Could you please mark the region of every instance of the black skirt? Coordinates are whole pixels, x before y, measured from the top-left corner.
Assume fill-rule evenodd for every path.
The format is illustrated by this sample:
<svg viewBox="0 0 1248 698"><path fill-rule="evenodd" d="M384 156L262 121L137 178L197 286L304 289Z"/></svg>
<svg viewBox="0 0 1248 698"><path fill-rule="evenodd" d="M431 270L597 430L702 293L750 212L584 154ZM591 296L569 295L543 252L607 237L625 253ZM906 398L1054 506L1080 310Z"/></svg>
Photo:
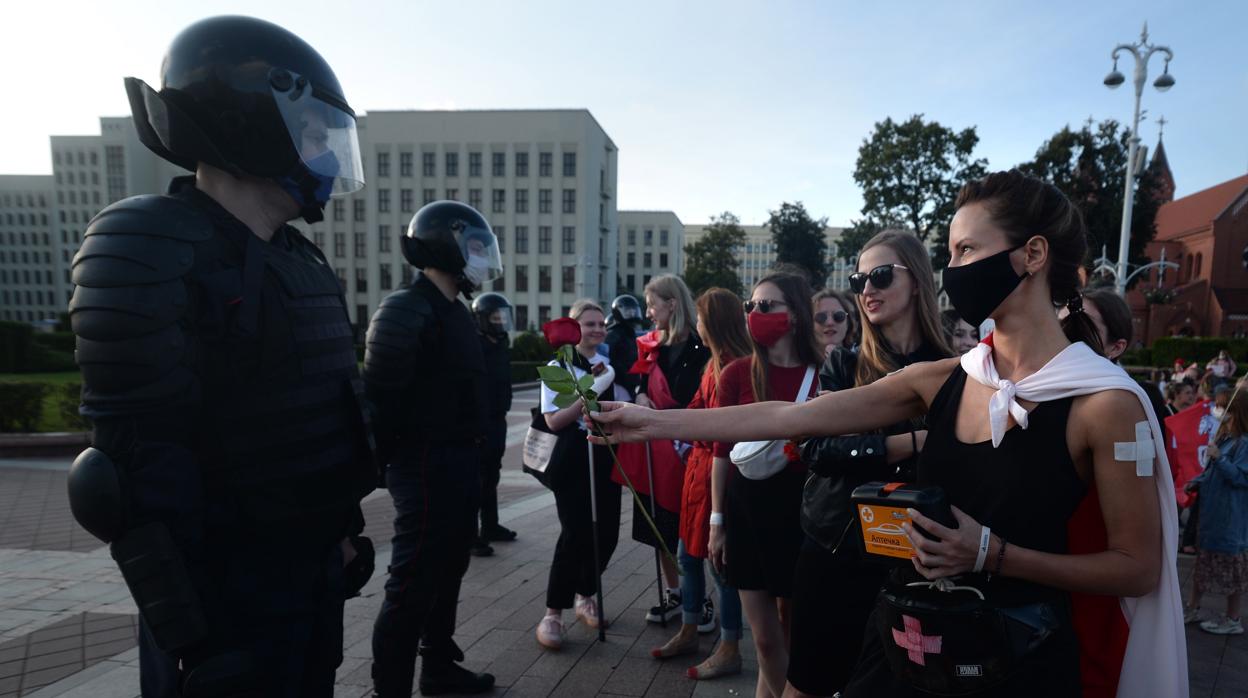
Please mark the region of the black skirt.
<svg viewBox="0 0 1248 698"><path fill-rule="evenodd" d="M731 585L741 590L766 591L774 597L787 598L792 597L795 567L804 536L800 526L800 505L806 475L805 471L789 468L765 480L751 480L735 472L730 474L726 489L725 531L726 576Z"/></svg>

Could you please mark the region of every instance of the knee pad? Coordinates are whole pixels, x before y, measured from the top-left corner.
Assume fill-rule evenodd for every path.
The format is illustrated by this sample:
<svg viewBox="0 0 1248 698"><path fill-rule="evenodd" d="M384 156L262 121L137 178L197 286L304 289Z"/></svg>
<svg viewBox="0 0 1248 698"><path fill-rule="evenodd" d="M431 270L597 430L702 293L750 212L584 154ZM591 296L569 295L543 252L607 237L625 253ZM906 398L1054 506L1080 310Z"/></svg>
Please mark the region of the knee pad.
<svg viewBox="0 0 1248 698"><path fill-rule="evenodd" d="M121 536L125 524L123 491L119 471L109 456L99 449L90 446L75 459L68 474L67 487L71 511L76 521L86 530L106 544Z"/></svg>

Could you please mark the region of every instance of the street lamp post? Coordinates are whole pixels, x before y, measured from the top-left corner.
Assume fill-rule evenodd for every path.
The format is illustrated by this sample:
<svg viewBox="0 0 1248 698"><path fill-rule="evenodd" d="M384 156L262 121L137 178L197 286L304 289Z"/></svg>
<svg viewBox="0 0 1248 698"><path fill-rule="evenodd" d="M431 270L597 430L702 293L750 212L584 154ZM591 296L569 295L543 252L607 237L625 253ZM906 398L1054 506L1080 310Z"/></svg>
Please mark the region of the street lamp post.
<svg viewBox="0 0 1248 698"><path fill-rule="evenodd" d="M1125 82L1125 76L1116 68L1120 53L1129 52L1135 61L1134 80L1135 95L1133 119L1129 142L1128 160L1126 169L1124 202L1115 287L1119 295L1125 295L1126 288L1131 224L1135 185L1138 169L1136 160L1140 142L1138 131L1141 114L1140 102L1147 77L1147 64L1152 55L1159 52L1165 55L1164 73L1154 81L1154 87L1162 93L1174 85L1175 80L1168 72L1168 66L1174 55L1169 47L1148 44L1148 30L1145 22L1139 42L1131 44L1119 44L1112 52L1113 68L1103 81L1107 87L1113 90Z"/></svg>

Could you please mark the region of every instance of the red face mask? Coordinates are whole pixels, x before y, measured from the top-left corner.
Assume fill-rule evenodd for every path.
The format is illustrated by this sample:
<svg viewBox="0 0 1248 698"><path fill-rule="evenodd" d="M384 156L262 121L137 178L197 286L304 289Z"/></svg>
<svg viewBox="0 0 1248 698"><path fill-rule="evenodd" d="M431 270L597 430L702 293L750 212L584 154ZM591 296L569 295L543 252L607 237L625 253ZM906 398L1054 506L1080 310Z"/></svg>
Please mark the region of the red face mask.
<svg viewBox="0 0 1248 698"><path fill-rule="evenodd" d="M787 312L776 312L770 313L752 312L747 315L748 328L751 336L760 346L771 347L790 330L790 320Z"/></svg>

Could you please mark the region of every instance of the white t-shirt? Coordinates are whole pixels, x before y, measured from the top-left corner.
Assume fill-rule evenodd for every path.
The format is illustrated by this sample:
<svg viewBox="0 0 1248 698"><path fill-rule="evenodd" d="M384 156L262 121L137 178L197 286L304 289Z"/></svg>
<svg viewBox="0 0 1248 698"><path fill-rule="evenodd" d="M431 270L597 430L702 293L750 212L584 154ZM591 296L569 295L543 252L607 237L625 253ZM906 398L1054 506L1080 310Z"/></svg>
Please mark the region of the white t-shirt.
<svg viewBox="0 0 1248 698"><path fill-rule="evenodd" d="M561 409L553 403L556 396L555 392L542 383L541 388L541 413L546 414L555 412ZM609 364L608 358L601 354L596 354L588 359L590 365ZM579 380L587 372L573 365L571 369L576 379ZM559 361L552 360L546 365L551 366L560 366ZM578 424L584 429L583 417L578 419Z"/></svg>

